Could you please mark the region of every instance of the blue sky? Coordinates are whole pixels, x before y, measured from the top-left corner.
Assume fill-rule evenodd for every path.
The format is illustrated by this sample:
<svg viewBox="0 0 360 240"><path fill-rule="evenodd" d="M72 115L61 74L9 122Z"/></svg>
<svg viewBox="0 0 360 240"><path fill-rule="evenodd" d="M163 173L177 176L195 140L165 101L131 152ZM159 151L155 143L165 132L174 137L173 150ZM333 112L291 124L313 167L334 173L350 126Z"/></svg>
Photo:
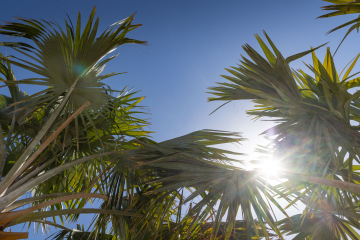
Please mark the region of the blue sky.
<svg viewBox="0 0 360 240"><path fill-rule="evenodd" d="M118 48L119 57L107 65L106 72L128 72L106 81L113 89L121 89L128 86L136 91L142 90L139 94L146 97L142 104L147 107L151 124L149 130L157 132L152 135L157 142L182 135L199 129L215 129L241 132L250 141L234 151L250 152L259 143L265 142L258 135L272 125L268 122L258 121L254 122L245 114L245 110L252 109L252 103L243 101L228 104L210 116L207 116L222 103L207 103L207 88L225 80L219 76L226 73L225 68L237 64L241 54L245 54L241 46L246 43L259 50L254 34L261 34L264 29L269 35L285 57L329 42L328 46L335 50L343 35L344 31L326 36L328 30L346 21L348 17L329 19L315 19L324 13L320 8L325 2L318 0L291 1L287 0L269 1L264 0L252 1L228 0L221 1L159 0L135 0L129 1L64 0L52 1L38 0L26 1L15 0L7 2L0 10L0 22L12 21L16 15L28 18L62 21L66 16L65 11L75 21L78 11L82 13L85 21L93 6L97 8L97 14L100 18L100 30L136 12L134 23L144 24L129 35L133 38L148 41L148 46L132 45L125 45ZM360 37L352 33L334 59L340 68L344 67L357 53L355 41ZM292 67L306 69L302 61L310 63L310 58L306 57L293 63ZM20 79L28 76L28 73L16 68L15 75ZM323 59L325 48L317 51L318 58ZM23 89L27 92L31 92L35 89ZM0 36L0 41L7 40ZM2 54L6 49L1 49Z"/></svg>

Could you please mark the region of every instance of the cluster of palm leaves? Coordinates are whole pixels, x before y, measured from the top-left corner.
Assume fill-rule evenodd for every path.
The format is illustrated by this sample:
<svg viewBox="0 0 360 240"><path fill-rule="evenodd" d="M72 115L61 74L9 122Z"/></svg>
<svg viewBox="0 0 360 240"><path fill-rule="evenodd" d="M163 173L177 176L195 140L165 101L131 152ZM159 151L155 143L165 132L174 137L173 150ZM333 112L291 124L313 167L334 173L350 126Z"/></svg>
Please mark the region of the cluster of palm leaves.
<svg viewBox="0 0 360 240"><path fill-rule="evenodd" d="M188 238L231 237L252 235L271 236L265 223L275 226L275 222L267 208L264 197L276 202L271 196L274 190L261 179L251 179L252 174L234 166L227 154L231 152L211 147L216 144L237 142L243 140L239 134L210 130L202 130L168 141L157 143L149 139L149 132L143 129L149 124L143 117L144 111L138 104L143 98L125 89L116 91L102 81L119 73L101 74L106 64L116 56L108 56L121 45L129 43L142 44L146 42L126 38L127 33L141 26L132 24L133 16L113 24L102 33L98 33L99 18L95 20L95 8L85 26L81 27L81 14L74 27L70 19L66 19L63 28L59 23L27 19L23 19L0 26L0 34L13 37L22 38L22 42L2 42L2 46L11 47L18 57L1 55L0 63L2 87L9 89L9 95L1 95L0 176L0 238L5 239L27 238L27 233L9 232L9 227L23 223L36 223L45 230L49 225L62 229L54 238L127 239L141 239ZM91 228L67 229L66 222L76 222L81 213L97 213ZM22 68L34 76L29 78L17 80L12 70L12 65ZM32 94L28 94L20 90L20 86L39 86L41 90ZM243 205L245 222L236 220L239 205ZM257 220L252 217L251 208L253 204L257 210ZM231 188L237 188L247 196L235 191L233 195L227 195ZM98 199L103 202L96 208L88 206ZM216 211L214 206L220 202L221 206ZM229 222L221 221L226 214ZM191 208L186 212L186 204Z"/></svg>
<svg viewBox="0 0 360 240"><path fill-rule="evenodd" d="M257 105L247 113L257 118L267 117L278 124L264 133L272 139L271 151L282 163L281 184L273 186L257 171L242 167L245 163L229 156L242 154L213 147L218 144L240 142L244 140L239 133L210 130L202 130L159 143L150 139L150 132L145 129L149 123L144 117L146 113L139 104L143 98L127 89L115 90L102 81L119 73L101 74L106 64L117 56L110 54L123 44L144 44L145 42L128 38L127 34L141 25L132 24L133 16L113 24L102 33L98 33L99 18L95 20L95 8L84 27L79 14L75 27L69 18L62 25L52 22L23 19L0 26L0 34L23 39L18 42L2 42L0 46L10 47L18 57L0 55L1 86L8 89L9 95L0 95L0 239L21 239L27 237L27 233L9 232L10 226L34 223L46 230L49 225L61 229L48 237L54 239L282 239L285 235L294 234L292 239L359 239L360 149L360 92L352 90L360 85L360 80L353 71L360 55L356 56L339 75L336 68L329 48L322 63L315 54L316 48L285 58L265 32L268 45L257 35L255 35L264 53L257 53L249 44L243 47L248 57L244 57L238 66L227 70L232 76L222 76L227 80L211 88L211 101L251 100ZM321 17L360 12L360 1L329 1L334 4L324 8L333 12ZM311 53L313 62L307 66L310 72L290 69L289 63ZM78 225L76 230L68 228L67 223L77 222L81 213L95 213L91 227ZM32 78L17 80L12 70L12 65L27 70ZM288 216L286 208L300 203L306 206L301 214ZM23 86L39 86L41 90L29 95L18 87ZM347 33L358 27L357 19L333 29L334 30L353 24ZM284 220L277 220L273 208L285 214ZM288 206L281 205L278 198L286 199ZM98 207L88 207L93 203Z"/></svg>
<svg viewBox="0 0 360 240"><path fill-rule="evenodd" d="M268 118L277 124L263 133L272 139L272 152L280 160L283 167L281 174L283 182L275 187L280 196L289 199L289 204L285 208L300 202L306 206L302 213L276 222L283 235L292 235L292 239L360 239L359 206L359 165L360 161L359 154L359 112L359 103L360 92L356 90L360 83L357 73L354 69L360 55L358 55L338 74L330 49L326 51L324 61L320 61L314 52L317 48L285 58L264 31L268 45L256 34L256 38L264 53L260 54L249 45L245 45L243 49L249 57L243 57L238 66L227 69L231 76L223 76L227 81L210 88L214 97L210 97L208 101L230 101L247 99L255 102L255 108L246 112L256 118ZM323 8L334 11L320 17L328 17L352 13L359 13L360 2L343 0L337 1L328 0L334 4ZM306 65L307 71L290 69L289 64L293 61L311 52L313 62ZM352 31L358 27L358 18L333 29L331 32L355 23L349 29L344 38Z"/></svg>

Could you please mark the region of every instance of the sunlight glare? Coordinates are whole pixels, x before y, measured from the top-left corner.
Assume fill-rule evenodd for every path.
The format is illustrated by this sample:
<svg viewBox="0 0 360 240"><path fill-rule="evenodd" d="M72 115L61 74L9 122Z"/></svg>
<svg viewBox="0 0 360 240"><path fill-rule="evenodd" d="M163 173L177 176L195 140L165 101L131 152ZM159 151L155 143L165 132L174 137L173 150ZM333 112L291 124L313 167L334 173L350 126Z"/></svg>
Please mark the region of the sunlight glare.
<svg viewBox="0 0 360 240"><path fill-rule="evenodd" d="M271 159L264 160L262 161L258 161L258 163L256 167L260 170L261 174L262 175L263 175L266 177L278 177L279 174L281 169L281 165L279 161L273 158Z"/></svg>

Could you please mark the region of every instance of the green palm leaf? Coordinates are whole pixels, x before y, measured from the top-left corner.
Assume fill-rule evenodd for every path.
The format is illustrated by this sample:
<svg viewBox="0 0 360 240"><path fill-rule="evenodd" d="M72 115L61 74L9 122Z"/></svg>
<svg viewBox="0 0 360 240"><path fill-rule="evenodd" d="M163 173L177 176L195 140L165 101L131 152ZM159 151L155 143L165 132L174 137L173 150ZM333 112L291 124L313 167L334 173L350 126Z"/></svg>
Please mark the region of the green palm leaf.
<svg viewBox="0 0 360 240"><path fill-rule="evenodd" d="M136 212L137 216L142 216L142 220L135 218L128 224L131 230L138 233L152 228L151 240L161 236L167 239L177 236L180 231L182 239L194 238L201 230L200 224L205 222L209 216L213 216L212 228L210 235L214 240L221 230L227 240L236 232L234 223L237 217L237 213L241 211L246 224L244 232L247 238L265 236L268 240L270 236L266 224L279 234L269 206L265 199L269 200L282 210L272 196L276 191L273 187L269 186L261 177L252 172L248 172L231 164L234 160L224 155L231 152L212 147L210 145L225 143L236 142L243 139L232 133L217 131L203 130L157 144L150 142L137 141L140 145L139 149L129 151L121 156L112 175L109 180L110 184L109 194L110 198L108 208L113 209L117 206L123 206L122 201L132 201L127 211ZM161 225L166 221L169 226L173 225L172 216L177 216L183 205L192 202L197 198L201 199L186 213L185 217L179 217L175 228L165 236ZM182 198L181 189L187 189L193 193L186 197ZM215 204L219 204L218 213L214 215ZM224 225L222 218L226 217L226 229L221 229ZM252 211L256 212L254 217Z"/></svg>
<svg viewBox="0 0 360 240"><path fill-rule="evenodd" d="M323 0L327 2L333 3L332 5L324 6L322 8L323 10L332 11L330 13L319 16L319 18L323 18L332 17L336 16L349 14L360 13L360 2L356 0L355 1L351 0ZM345 27L350 26L344 37L340 43L335 53L346 38L352 31L356 29L358 31L359 31L360 23L360 16L355 19L347 22L341 25L330 30L328 33L331 33L335 31Z"/></svg>

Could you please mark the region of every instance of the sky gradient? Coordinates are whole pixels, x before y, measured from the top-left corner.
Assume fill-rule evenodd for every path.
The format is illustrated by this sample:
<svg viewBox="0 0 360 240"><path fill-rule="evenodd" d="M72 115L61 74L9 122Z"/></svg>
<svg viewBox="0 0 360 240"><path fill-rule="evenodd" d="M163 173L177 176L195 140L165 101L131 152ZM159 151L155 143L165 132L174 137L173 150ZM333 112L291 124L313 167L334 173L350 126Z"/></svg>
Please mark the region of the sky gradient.
<svg viewBox="0 0 360 240"><path fill-rule="evenodd" d="M51 20L52 18L61 24L66 16L65 11L75 22L78 11L81 11L84 23L94 5L100 20L99 32L111 24L127 17L136 12L134 23L144 25L128 35L136 39L148 41L147 46L135 45L122 45L117 51L120 55L106 66L105 72L128 72L105 81L114 89L121 89L127 86L135 91L140 91L139 95L147 97L141 104L146 107L151 125L149 130L154 131L153 137L155 141L162 141L202 129L214 129L240 132L250 140L239 147L231 146L232 150L249 153L259 143L264 143L259 134L270 127L273 123L260 121L253 122L244 112L252 107L252 103L244 101L228 104L209 116L222 102L207 102L207 88L225 80L219 75L228 73L223 68L236 65L243 51L241 46L247 43L259 50L254 34L262 35L264 29L285 57L301 52L328 42L328 46L335 50L344 34L344 30L327 36L326 32L350 18L344 17L325 19L315 19L325 13L319 8L327 4L320 0L290 1L286 0L270 1L261 0L255 1L229 0L222 1L158 0L146 0L118 1L108 0L101 1L91 0L72 0L46 1L42 0L24 1L15 0L6 2L5 7L0 8L0 22L13 21L15 16L29 18ZM352 49L360 36L351 33L335 57L335 62L341 70L355 55L359 51ZM291 67L306 69L302 61L310 63L309 56L292 63ZM26 78L29 73L14 67L17 79ZM315 53L322 61L325 51L325 46ZM39 232L38 238L30 236L30 239L44 239ZM36 89L23 89L30 94ZM0 42L8 40L0 35ZM10 50L2 49L0 51L4 54ZM7 93L1 88L0 93Z"/></svg>

